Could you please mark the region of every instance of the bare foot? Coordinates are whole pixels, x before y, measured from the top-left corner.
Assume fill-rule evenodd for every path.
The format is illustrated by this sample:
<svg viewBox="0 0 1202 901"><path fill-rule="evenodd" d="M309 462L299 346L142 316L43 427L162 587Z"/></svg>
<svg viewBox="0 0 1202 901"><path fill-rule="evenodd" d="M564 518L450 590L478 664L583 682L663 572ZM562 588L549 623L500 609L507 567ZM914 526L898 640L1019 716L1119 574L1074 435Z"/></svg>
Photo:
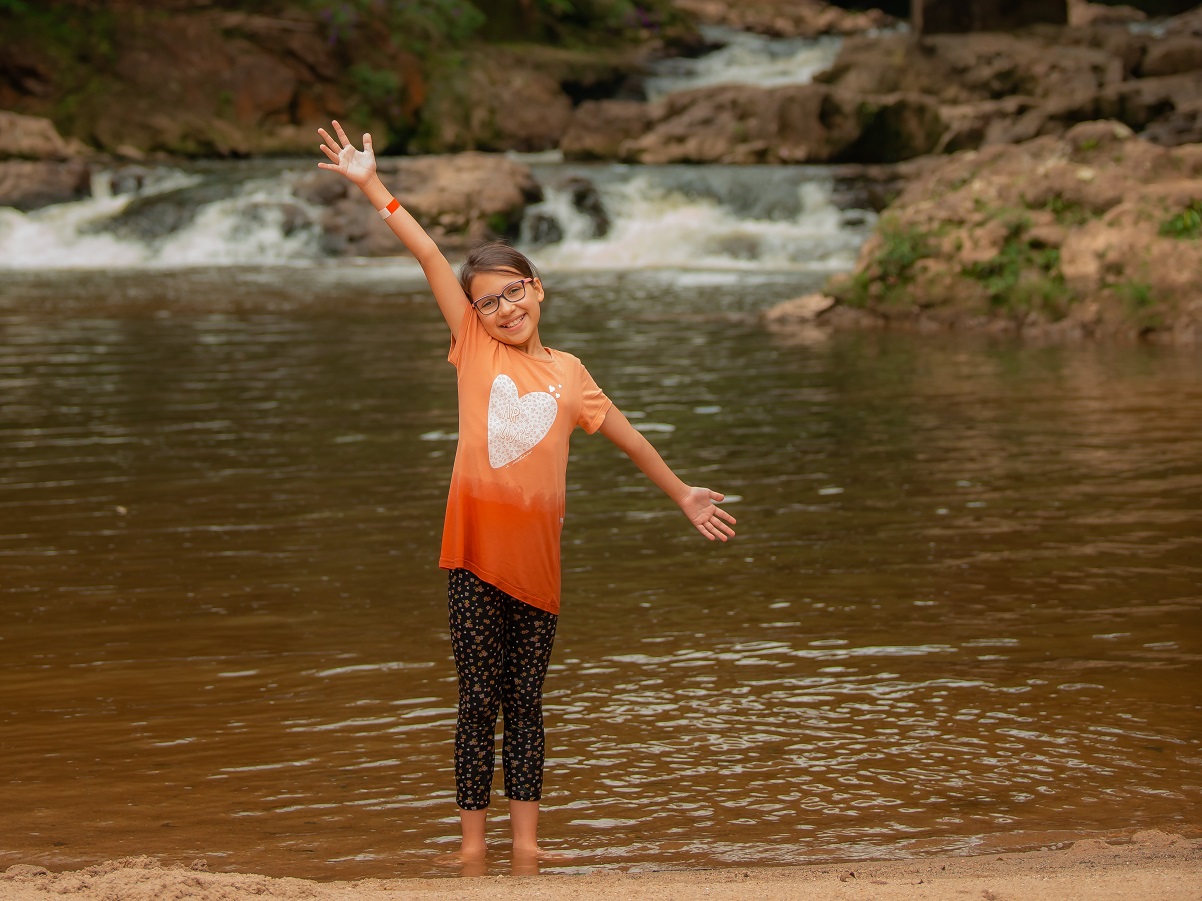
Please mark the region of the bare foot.
<svg viewBox="0 0 1202 901"><path fill-rule="evenodd" d="M540 864L554 864L566 861L573 857L572 852L545 850L536 846L523 848L513 848L510 873L514 876L523 876L538 875L540 871Z"/></svg>
<svg viewBox="0 0 1202 901"><path fill-rule="evenodd" d="M434 861L436 865L459 869L462 876L484 876L487 868L486 849L472 850L451 852L438 855Z"/></svg>
<svg viewBox="0 0 1202 901"><path fill-rule="evenodd" d="M536 845L532 847L514 847L512 853L513 860L532 860L544 863L552 863L566 861L576 856L574 852L562 850L549 850L543 849Z"/></svg>

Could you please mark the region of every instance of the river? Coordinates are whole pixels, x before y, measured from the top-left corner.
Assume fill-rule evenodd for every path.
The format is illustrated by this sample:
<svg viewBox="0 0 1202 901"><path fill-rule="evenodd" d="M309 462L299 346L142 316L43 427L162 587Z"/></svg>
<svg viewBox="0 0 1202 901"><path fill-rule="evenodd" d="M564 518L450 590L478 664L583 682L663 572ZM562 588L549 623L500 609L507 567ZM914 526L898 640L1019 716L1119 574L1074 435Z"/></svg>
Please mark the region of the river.
<svg viewBox="0 0 1202 901"><path fill-rule="evenodd" d="M563 617L547 690L549 754L543 830L549 846L580 853L562 868L718 866L1049 846L1073 834L1195 825L1202 782L1198 697L1202 558L1202 361L1190 354L1148 347L1048 347L882 334L847 334L796 346L763 330L754 311L807 287L804 271L548 271L544 341L574 352L685 478L727 491L741 534L729 545L708 545L604 439L577 436L570 464ZM453 369L445 361L447 331L409 265L337 265L11 274L0 291L3 475L0 479L0 738L5 816L0 861L67 867L138 853L223 868L327 878L438 873L432 858L455 843L450 743L456 697L436 551L456 429Z"/></svg>

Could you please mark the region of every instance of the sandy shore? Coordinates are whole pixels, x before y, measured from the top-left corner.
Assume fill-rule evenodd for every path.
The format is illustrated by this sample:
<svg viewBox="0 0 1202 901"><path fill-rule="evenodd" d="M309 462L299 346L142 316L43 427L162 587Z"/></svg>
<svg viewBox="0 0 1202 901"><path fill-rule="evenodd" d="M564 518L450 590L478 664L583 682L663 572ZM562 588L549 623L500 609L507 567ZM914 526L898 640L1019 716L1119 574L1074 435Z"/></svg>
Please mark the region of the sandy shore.
<svg viewBox="0 0 1202 901"><path fill-rule="evenodd" d="M1144 830L1123 841L1080 840L1065 850L1015 853L974 857L949 857L786 868L741 868L632 875L613 871L583 875L493 876L473 878L400 879L323 883L299 879L208 872L180 867L162 867L151 857L128 858L71 872L51 873L35 865L17 864L0 875L0 900L36 901L68 895L78 901L153 901L188 898L203 901L236 901L253 898L304 899L311 901L384 901L406 896L425 901L531 899L591 899L601 895L624 901L690 901L694 899L776 901L892 901L1020 901L1118 901L1202 901L1202 840Z"/></svg>

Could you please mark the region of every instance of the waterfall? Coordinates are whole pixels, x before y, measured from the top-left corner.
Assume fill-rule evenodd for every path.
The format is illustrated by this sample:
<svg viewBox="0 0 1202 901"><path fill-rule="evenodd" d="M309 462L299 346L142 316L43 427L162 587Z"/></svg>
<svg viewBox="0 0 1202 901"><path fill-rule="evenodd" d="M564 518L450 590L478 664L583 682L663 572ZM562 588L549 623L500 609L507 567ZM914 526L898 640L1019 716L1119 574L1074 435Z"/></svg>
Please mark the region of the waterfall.
<svg viewBox="0 0 1202 901"><path fill-rule="evenodd" d="M833 202L834 179L821 167L757 166L564 166L535 166L535 174L544 188L545 201L527 210L520 243L546 264L558 268L605 268L628 269L667 268L739 269L760 268L827 272L850 269L875 217L865 210L840 210Z"/></svg>
<svg viewBox="0 0 1202 901"><path fill-rule="evenodd" d="M814 39L774 38L717 27L702 28L703 38L718 49L696 58L669 58L653 64L650 75L644 82L648 100L654 100L673 92L722 84L739 84L766 87L809 83L815 74L829 68L833 63L842 44L842 38L831 36Z"/></svg>
<svg viewBox="0 0 1202 901"><path fill-rule="evenodd" d="M97 171L92 178L92 196L84 200L50 206L28 213L0 207L0 269L67 269L245 265L305 261L319 256L319 210L297 198L290 189L300 170L270 160L252 163L208 163L186 169L166 166L126 167Z"/></svg>
<svg viewBox="0 0 1202 901"><path fill-rule="evenodd" d="M825 271L849 269L875 218L870 211L838 209L834 200L834 180L826 168L807 166L636 166L536 162L531 167L546 199L527 209L518 244L546 264L567 268L762 268ZM241 163L211 163L192 168L150 167L97 173L92 198L26 213L0 208L0 269L35 270L253 265L300 265L327 260L320 224L324 209L297 198L291 188L308 163L260 160L253 168Z"/></svg>
<svg viewBox="0 0 1202 901"><path fill-rule="evenodd" d="M813 270L820 273L850 268L876 217L869 211L839 209L832 170L810 166L628 166L609 164L565 164L543 155L514 155L528 164L543 189L544 201L527 209L519 245L555 267L632 269L669 268ZM95 173L91 198L26 213L0 207L0 269L166 268L194 266L303 265L328 259L321 224L324 209L298 198L292 190L298 176L313 169L313 160L253 160L113 168ZM711 27L704 35L716 50L699 58L662 61L645 83L649 97L721 82L765 86L806 82L834 61L841 39L774 39Z"/></svg>

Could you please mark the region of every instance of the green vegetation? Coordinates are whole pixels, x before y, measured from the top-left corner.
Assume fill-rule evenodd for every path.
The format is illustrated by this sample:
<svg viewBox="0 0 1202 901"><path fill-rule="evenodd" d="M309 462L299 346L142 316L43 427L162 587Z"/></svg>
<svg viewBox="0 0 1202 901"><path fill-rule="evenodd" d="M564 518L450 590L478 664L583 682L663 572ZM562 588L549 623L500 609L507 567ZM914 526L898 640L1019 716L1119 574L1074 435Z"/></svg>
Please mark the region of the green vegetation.
<svg viewBox="0 0 1202 901"><path fill-rule="evenodd" d="M890 217L882 221L881 229L882 247L875 260L875 264L882 278L887 282L894 282L908 278L910 268L919 260L932 255L929 234L918 229L903 227Z"/></svg>
<svg viewBox="0 0 1202 901"><path fill-rule="evenodd" d="M347 77L354 90L351 111L352 117L360 121L369 121L378 117L389 124L388 140L384 146L389 146L403 138L402 130L405 123L403 108L404 89L401 80L395 71L375 68L366 63L356 63L347 69Z"/></svg>
<svg viewBox="0 0 1202 901"><path fill-rule="evenodd" d="M1202 201L1194 200L1185 209L1161 223L1159 230L1161 236L1182 240L1196 240L1202 237Z"/></svg>
<svg viewBox="0 0 1202 901"><path fill-rule="evenodd" d="M587 45L592 46L608 38L622 40L642 31L659 31L680 25L685 19L669 0L484 0L303 0L302 6L326 22L331 42L349 42L357 32L376 23L384 23L395 46L420 54L454 46L485 36L489 42L517 39ZM298 4L275 0L226 0L222 6L278 13L294 10ZM28 0L0 0L2 4Z"/></svg>
<svg viewBox="0 0 1202 901"><path fill-rule="evenodd" d="M460 43L471 36L484 24L486 17L476 6L466 0L378 0L308 0L308 6L327 24L331 42L346 41L362 23L377 22L385 26L394 45L399 48L421 53L443 46Z"/></svg>
<svg viewBox="0 0 1202 901"><path fill-rule="evenodd" d="M846 291L840 299L852 306L865 306L871 301L873 284L879 284L885 299L899 298L898 289L904 289L912 279L911 269L921 259L932 256L931 234L916 228L903 226L894 217L886 216L880 221L879 233L881 247L869 266L856 273L849 281Z"/></svg>
<svg viewBox="0 0 1202 901"><path fill-rule="evenodd" d="M1122 302L1127 316L1142 332L1153 330L1164 326L1164 318L1157 309L1158 304L1150 284L1137 281L1127 281L1114 284L1113 289Z"/></svg>
<svg viewBox="0 0 1202 901"><path fill-rule="evenodd" d="M1058 223L1067 227L1074 227L1082 225L1094 218L1094 214L1083 205L1067 200L1057 193L1048 201L1044 208L1055 216Z"/></svg>
<svg viewBox="0 0 1202 901"><path fill-rule="evenodd" d="M1025 235L1027 224L1021 219L1013 222L1001 249L990 261L970 265L963 270L965 275L982 283L995 310L1019 314L1038 312L1053 320L1064 318L1073 297L1060 271L1060 251L1055 248L1038 247L1031 244Z"/></svg>

